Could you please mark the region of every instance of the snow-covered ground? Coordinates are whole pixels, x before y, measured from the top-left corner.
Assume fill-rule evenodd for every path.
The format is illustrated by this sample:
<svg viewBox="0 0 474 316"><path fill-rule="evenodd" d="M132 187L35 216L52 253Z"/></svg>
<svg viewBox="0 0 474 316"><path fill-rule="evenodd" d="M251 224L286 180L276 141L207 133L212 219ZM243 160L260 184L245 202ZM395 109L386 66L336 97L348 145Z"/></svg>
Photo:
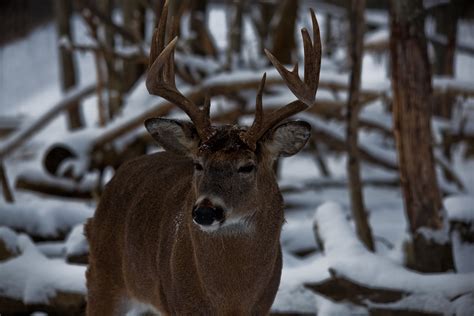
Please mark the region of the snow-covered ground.
<svg viewBox="0 0 474 316"><path fill-rule="evenodd" d="M0 202L0 224L37 237L34 242L28 236L0 228L0 237L18 257L6 262L0 261L0 293L32 303L43 302L58 291L68 290L85 293L84 267L67 264L65 260L66 255L87 252L87 246L81 237L82 225L87 217L92 216L95 205L89 201L74 201L42 196L15 190L16 204L12 206ZM324 179L317 168L314 158L307 154L300 154L282 161L280 187L299 186L314 182L323 183L318 188L285 194L285 200L289 207L281 239L284 252L284 265L281 286L274 305L275 310L284 311L315 312L328 315L359 314L365 311L346 304L336 304L305 289L302 284L309 280L320 280L329 276L328 267L335 263L320 252L313 233L313 220L316 208L328 201L337 202L337 211L349 219L349 196L346 186L324 187ZM50 23L37 29L25 38L0 48L0 116L20 116L26 125L44 112L61 97L58 81L56 38L54 25ZM369 186L364 189L364 195L376 244L376 249L383 261L396 266L403 261L403 243L407 237L407 227L400 190L392 187ZM41 151L60 135L64 135L66 131L64 116L60 116L4 161L11 182L21 173L40 169ZM466 191L445 199L445 206L451 218L474 213L474 161L463 159L463 147L458 147L454 154L453 167L466 186ZM389 83L386 75L387 61L385 57L367 55L364 60L362 85L366 88L389 89ZM456 241L456 263L458 270L469 274L470 279L474 271L474 249ZM210 22L219 47L226 47L226 17L222 9L211 10ZM456 61L456 79L473 84L474 58L458 53ZM93 82L95 73L91 54L76 54L81 83ZM344 181L346 177L346 160L344 156L327 156L327 163L333 178ZM96 97L90 97L82 104L88 127L95 127L97 122ZM361 176L365 179L375 178L390 179L396 174L363 163ZM375 103L362 111L362 117L377 120L382 124L391 125L390 117L380 115L380 104ZM142 80L129 98L133 100L137 107L148 106L149 100ZM77 42L87 42L86 29L77 16L74 20L74 37ZM246 22L246 32L250 34L245 44L253 50L255 45L250 25ZM461 35L473 40L472 26L463 25L460 29ZM340 125L324 122L326 128L336 135L341 134ZM375 139L370 135L361 133L361 138L369 148ZM388 159L395 159L392 152L381 153ZM331 65L323 60L323 71L331 69ZM426 286L448 286L441 281ZM43 238L58 238L53 242L41 242ZM137 108L127 108L123 113L132 113ZM63 235L72 230L65 242ZM327 216L327 212L319 212L319 217ZM351 264L339 260L338 265Z"/></svg>

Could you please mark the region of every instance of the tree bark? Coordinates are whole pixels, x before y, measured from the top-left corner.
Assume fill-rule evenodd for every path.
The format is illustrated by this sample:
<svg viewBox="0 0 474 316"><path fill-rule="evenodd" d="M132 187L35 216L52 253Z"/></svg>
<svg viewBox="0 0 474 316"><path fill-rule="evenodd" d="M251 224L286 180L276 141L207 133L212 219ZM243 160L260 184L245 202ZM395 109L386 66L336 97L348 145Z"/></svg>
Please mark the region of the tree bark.
<svg viewBox="0 0 474 316"><path fill-rule="evenodd" d="M254 25L256 30L256 34L259 39L259 51L264 55L264 49L267 48L267 43L270 36L270 24L275 12L276 4L272 2L260 1L258 4L258 10L256 15L251 13L253 25Z"/></svg>
<svg viewBox="0 0 474 316"><path fill-rule="evenodd" d="M333 54L333 34L332 25L333 19L332 14L329 12L325 14L325 18L324 23L325 23L324 44L324 49L323 51L324 55L330 58Z"/></svg>
<svg viewBox="0 0 474 316"><path fill-rule="evenodd" d="M73 54L74 53L59 45L59 61L61 89L65 92L76 85L76 73ZM72 16L72 1L55 0L55 11L58 37L60 41L64 38L71 40L72 38L70 20ZM67 124L69 129L72 130L80 128L84 126L83 119L79 101L75 105L68 109L67 114Z"/></svg>
<svg viewBox="0 0 474 316"><path fill-rule="evenodd" d="M298 0L283 0L280 5L274 18L276 18L276 24L272 30L273 40L272 53L281 63L286 64L292 63L292 54L296 46L295 35L295 25L297 17L298 5Z"/></svg>
<svg viewBox="0 0 474 316"><path fill-rule="evenodd" d="M143 40L144 36L145 18L145 12L144 7L140 5L140 1L132 0L122 0L122 10L124 25L128 27L132 32L136 38ZM145 71L145 69L143 65L128 61L124 61L123 68L123 87L125 91L128 91L135 83Z"/></svg>
<svg viewBox="0 0 474 316"><path fill-rule="evenodd" d="M455 55L457 32L457 28L458 16L456 8L456 1L452 0L444 5L440 5L434 13L434 16L436 24L436 36L441 36L442 42L434 43L435 53L434 73L438 75L453 77L455 68ZM452 95L445 94L443 97L438 98L436 103L434 105L434 114L446 118L450 118L452 109L455 99Z"/></svg>
<svg viewBox="0 0 474 316"><path fill-rule="evenodd" d="M107 78L108 99L109 119L113 119L121 111L123 100L123 88L121 75L118 68L118 58L104 54L103 57L105 62ZM103 44L109 51L114 51L115 43L115 32L104 24L102 24L103 36ZM98 8L107 18L112 19L112 12L114 8L114 0L100 0L98 3Z"/></svg>
<svg viewBox="0 0 474 316"><path fill-rule="evenodd" d="M356 232L359 238L369 250L373 251L374 249L372 234L364 204L363 193L363 187L360 174L360 169L358 145L358 114L360 110L359 96L360 92L361 78L363 55L363 41L365 25L364 11L365 9L365 0L352 0L349 9L350 22L352 33L349 42L349 53L352 70L350 77L350 82L348 103L347 110L347 127L346 131L348 151L348 160L347 167L352 215L355 222Z"/></svg>
<svg viewBox="0 0 474 316"><path fill-rule="evenodd" d="M234 61L240 62L241 58L241 50L243 35L243 13L245 2L247 0L235 0L230 10L231 12L230 24L228 26L228 39L227 62L227 66L230 70L233 67Z"/></svg>
<svg viewBox="0 0 474 316"><path fill-rule="evenodd" d="M453 269L453 262L448 233L443 220L444 214L436 176L432 147L431 120L432 89L430 67L428 59L426 40L424 30L424 13L422 0L391 0L391 37L390 41L393 102L394 134L398 151L399 167L406 214L412 236L412 251L408 256L408 265L413 268L425 272L438 272Z"/></svg>
<svg viewBox="0 0 474 316"><path fill-rule="evenodd" d="M194 32L194 36L190 42L191 48L193 52L198 55L205 56L216 57L218 53L212 36L208 30L207 25L207 6L208 0L203 0L199 1L193 0L192 4L190 16L190 29Z"/></svg>

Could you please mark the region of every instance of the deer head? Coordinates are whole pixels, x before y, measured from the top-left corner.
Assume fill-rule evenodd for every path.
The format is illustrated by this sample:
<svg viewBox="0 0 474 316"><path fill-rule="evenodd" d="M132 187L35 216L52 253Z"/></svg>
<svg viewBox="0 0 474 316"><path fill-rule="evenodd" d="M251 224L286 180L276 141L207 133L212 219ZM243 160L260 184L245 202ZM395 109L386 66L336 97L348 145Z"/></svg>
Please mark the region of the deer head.
<svg viewBox="0 0 474 316"><path fill-rule="evenodd" d="M211 124L209 111L211 103L207 97L204 106L198 105L178 91L175 84L174 63L174 51L177 41L175 36L165 47L167 8L166 3L159 24L153 35L146 86L150 94L163 97L183 110L191 120L191 122L161 118L152 118L145 121L146 128L156 141L166 150L179 155L185 155L194 161L193 185L195 196L194 207L188 211L196 224L205 231L213 231L223 227L238 225L249 228L252 217L258 209L263 192L259 189L262 183L272 182L274 189L278 190L272 166L275 159L281 156L291 156L301 150L310 136L310 125L302 121L284 121L289 117L311 106L314 102L319 80L321 49L319 29L315 15L312 9L313 43L306 29L302 30L305 60L304 81L299 78L297 63L292 71L288 71L270 52L264 51L297 99L264 117L262 99L266 75L264 74L259 87L256 99L256 112L254 122L249 128L235 125L216 126Z"/></svg>

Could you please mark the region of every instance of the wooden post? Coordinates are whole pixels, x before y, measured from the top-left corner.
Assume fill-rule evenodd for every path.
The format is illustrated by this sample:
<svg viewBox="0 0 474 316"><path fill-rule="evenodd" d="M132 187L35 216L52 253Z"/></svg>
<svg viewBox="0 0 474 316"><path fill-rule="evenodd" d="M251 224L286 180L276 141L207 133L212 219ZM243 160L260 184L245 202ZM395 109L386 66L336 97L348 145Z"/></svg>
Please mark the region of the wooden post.
<svg viewBox="0 0 474 316"><path fill-rule="evenodd" d="M424 30L424 12L422 0L391 0L391 37L390 41L393 99L394 134L397 147L402 190L404 196L405 210L413 240L411 250L408 257L408 266L423 272L439 272L453 269L453 261L448 232L448 228L444 226L444 214L436 176L432 145L431 122L431 102L433 97L431 79L430 65L428 60L427 45Z"/></svg>
<svg viewBox="0 0 474 316"><path fill-rule="evenodd" d="M76 85L76 74L73 53L64 47L59 46L59 63L61 82L61 88L66 91ZM64 38L71 40L72 38L70 21L72 16L72 1L55 0L55 11L57 28L57 32L60 42ZM79 101L76 105L67 110L67 120L68 126L71 130L80 128L84 126L83 119Z"/></svg>
<svg viewBox="0 0 474 316"><path fill-rule="evenodd" d="M350 79L349 96L347 110L347 127L346 131L348 151L347 174L348 172L349 189L352 213L356 228L357 235L369 250L374 251L374 245L370 226L368 222L367 213L365 209L363 195L363 185L361 180L358 145L358 116L360 109L360 101L359 103L363 54L363 42L365 27L365 20L364 16L365 4L365 0L352 0L349 8L350 23L352 33L349 40L349 55L352 68Z"/></svg>

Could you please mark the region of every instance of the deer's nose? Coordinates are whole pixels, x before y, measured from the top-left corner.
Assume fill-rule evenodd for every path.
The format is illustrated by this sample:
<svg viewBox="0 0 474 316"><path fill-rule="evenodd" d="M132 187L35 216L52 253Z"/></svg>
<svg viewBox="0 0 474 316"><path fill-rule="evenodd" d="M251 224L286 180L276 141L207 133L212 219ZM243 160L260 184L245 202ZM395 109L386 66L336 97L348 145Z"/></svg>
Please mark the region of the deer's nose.
<svg viewBox="0 0 474 316"><path fill-rule="evenodd" d="M223 222L224 218L224 212L223 208L219 206L215 206L210 200L204 198L201 202L194 206L192 213L193 221L197 224L204 226L209 226L215 223Z"/></svg>

